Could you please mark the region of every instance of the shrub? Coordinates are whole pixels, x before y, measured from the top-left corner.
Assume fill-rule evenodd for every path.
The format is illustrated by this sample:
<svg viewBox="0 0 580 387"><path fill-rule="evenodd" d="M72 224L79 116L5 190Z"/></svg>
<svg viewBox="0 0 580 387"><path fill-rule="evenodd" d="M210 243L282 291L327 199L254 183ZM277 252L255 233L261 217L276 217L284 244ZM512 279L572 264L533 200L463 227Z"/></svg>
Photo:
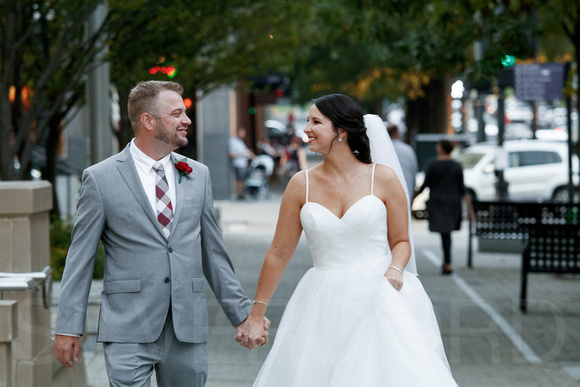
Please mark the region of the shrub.
<svg viewBox="0 0 580 387"><path fill-rule="evenodd" d="M61 280L64 269L66 258L71 241L72 223L70 220L65 220L58 218L52 218L50 226L50 265L52 269L54 280ZM104 249L101 243L99 243L93 275L94 280L103 278L104 272Z"/></svg>

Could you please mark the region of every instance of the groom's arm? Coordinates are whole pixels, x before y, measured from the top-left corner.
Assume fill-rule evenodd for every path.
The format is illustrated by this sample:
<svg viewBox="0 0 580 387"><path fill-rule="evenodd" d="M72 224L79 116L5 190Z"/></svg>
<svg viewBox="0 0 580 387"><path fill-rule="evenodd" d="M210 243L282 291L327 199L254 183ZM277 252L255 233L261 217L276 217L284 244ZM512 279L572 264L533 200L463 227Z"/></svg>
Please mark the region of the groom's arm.
<svg viewBox="0 0 580 387"><path fill-rule="evenodd" d="M237 327L248 317L252 304L251 300L247 297L236 275L230 258L225 247L218 221L213 204L213 199L211 183L209 172L205 166L205 194L202 212L201 224L202 242L202 256L204 275L207 280L223 310L233 326Z"/></svg>
<svg viewBox="0 0 580 387"><path fill-rule="evenodd" d="M58 310L55 331L54 352L57 359L68 367L72 366L71 357L73 361L77 362L80 349L80 342L79 338L84 332L88 296L90 291L97 248L104 226L105 220L102 202L98 186L93 174L88 169L83 174L75 222L72 234L72 239L67 256L59 293Z"/></svg>

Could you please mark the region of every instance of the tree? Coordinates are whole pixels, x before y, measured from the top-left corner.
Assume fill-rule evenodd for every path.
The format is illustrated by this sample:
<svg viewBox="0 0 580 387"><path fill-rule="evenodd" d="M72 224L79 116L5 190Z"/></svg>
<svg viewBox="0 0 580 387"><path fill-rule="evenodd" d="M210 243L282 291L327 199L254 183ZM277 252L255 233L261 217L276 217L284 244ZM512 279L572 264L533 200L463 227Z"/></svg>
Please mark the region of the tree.
<svg viewBox="0 0 580 387"><path fill-rule="evenodd" d="M113 72L112 79L119 92L122 107L126 108L126 100L131 87L143 78L155 78L146 71L162 58L174 62L178 69L178 81L184 84L191 96L195 96L195 90L209 90L218 85L261 72L278 71L280 64L289 59L296 42L294 30L295 24L285 19L289 15L300 17L300 2L283 1L275 3L238 1L216 2L153 1L141 0L110 0L104 21L92 32L88 32L86 22L102 1L80 0L56 0L49 2L34 0L7 0L0 3L0 113L0 180L29 179L33 152L40 145L44 145L47 160L43 176L55 184L56 172L57 146L65 118L84 102L84 80L91 67L97 65L97 54L101 52L105 43L109 45ZM118 134L121 145L127 143L132 136L126 113ZM58 213L56 194L54 211Z"/></svg>
<svg viewBox="0 0 580 387"><path fill-rule="evenodd" d="M531 9L528 1L511 2L506 0L485 1L481 0L414 0L364 1L343 0L339 1L319 1L313 9L312 15L319 37L308 46L309 57L297 67L294 78L299 85L299 101L330 92L344 92L357 98L367 106L367 110L377 110L375 101L386 96L390 99L401 97L406 98L408 125L413 131L432 132L445 132L448 127L449 80L453 77L461 77L471 81L494 78L501 67L500 58L507 51L526 57L530 55L530 43L523 26L527 25ZM489 45L485 58L476 61L473 55L473 44L482 39Z"/></svg>
<svg viewBox="0 0 580 387"><path fill-rule="evenodd" d="M85 24L101 1L79 0L75 1L57 0L49 2L29 0L8 0L0 3L0 34L2 41L0 55L0 180L29 179L33 148L45 139L48 130L58 131L60 119L81 100L80 94L84 76L94 61L95 55L101 48L99 38L106 32L108 19L92 34L86 33Z"/></svg>
<svg viewBox="0 0 580 387"><path fill-rule="evenodd" d="M169 63L177 67L177 75L172 79L183 84L188 97L194 100L197 91L207 92L221 85L245 79L249 76L277 72L295 60L298 43L297 34L308 8L305 1L282 0L277 2L236 0L224 1L205 1L185 2L181 1L161 2L110 0L109 5L117 24L121 26L109 41L111 69L111 79L120 96L121 118L120 128L117 134L121 147L131 140L132 132L126 109L127 100L131 88L142 79L169 79L166 75L158 73L153 75L148 72L155 65L163 66ZM196 114L194 104L189 114ZM142 12L145 5L147 12Z"/></svg>

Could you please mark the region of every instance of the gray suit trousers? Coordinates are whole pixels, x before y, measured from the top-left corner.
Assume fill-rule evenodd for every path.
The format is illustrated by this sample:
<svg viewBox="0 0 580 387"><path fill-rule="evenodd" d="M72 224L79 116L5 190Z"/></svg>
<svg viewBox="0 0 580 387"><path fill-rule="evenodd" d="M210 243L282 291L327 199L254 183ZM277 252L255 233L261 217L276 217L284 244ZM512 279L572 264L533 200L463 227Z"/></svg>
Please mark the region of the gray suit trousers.
<svg viewBox="0 0 580 387"><path fill-rule="evenodd" d="M185 343L178 341L175 335L170 311L159 339L151 343L104 343L104 352L107 371L111 387L150 387L152 374L155 369L158 387L203 387L207 379L208 371L208 352L206 343Z"/></svg>

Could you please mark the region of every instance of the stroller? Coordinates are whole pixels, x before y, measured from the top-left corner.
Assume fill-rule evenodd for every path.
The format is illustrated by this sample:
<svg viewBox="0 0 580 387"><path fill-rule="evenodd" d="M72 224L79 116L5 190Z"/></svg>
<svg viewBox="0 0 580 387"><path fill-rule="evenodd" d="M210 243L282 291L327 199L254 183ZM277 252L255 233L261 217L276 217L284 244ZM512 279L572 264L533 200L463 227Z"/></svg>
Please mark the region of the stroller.
<svg viewBox="0 0 580 387"><path fill-rule="evenodd" d="M274 170L274 160L268 155L258 155L251 161L246 182L246 189L249 195L256 199L269 197L269 186L268 181Z"/></svg>

